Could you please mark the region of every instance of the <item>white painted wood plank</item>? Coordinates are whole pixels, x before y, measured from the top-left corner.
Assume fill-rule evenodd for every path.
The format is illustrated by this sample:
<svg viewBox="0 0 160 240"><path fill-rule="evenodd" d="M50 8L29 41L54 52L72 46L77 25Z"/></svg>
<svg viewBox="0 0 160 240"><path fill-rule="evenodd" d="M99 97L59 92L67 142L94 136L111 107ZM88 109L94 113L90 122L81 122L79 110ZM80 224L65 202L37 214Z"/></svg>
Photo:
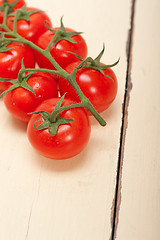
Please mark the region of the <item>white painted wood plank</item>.
<svg viewBox="0 0 160 240"><path fill-rule="evenodd" d="M160 63L159 59L160 53L160 14L160 0L144 1L137 0L135 16L133 47L131 77L133 88L130 94L130 100L128 112L128 125L126 137L122 175L122 186L121 193L122 197L121 202L119 220L117 236L116 240L143 240L156 240L160 239L160 230L159 226L160 220L160 182L159 180L160 168L160 109L159 105L160 101Z"/></svg>
<svg viewBox="0 0 160 240"><path fill-rule="evenodd" d="M92 124L92 136L87 148L77 157L64 161L53 161L40 156L32 149L27 140L26 133L26 126L12 119L5 109L2 100L0 103L0 131L1 135L0 142L1 149L0 168L0 239L11 240L45 240L104 240L109 239L111 232L111 211L114 195L117 163L122 112L122 107L125 84L126 69L127 65L126 58L126 44L130 22L130 1L125 0L119 1L100 0L95 2L82 0L80 2L72 0L65 1L61 0L55 2L51 0L42 1L32 0L28 0L28 5L35 6L40 8L46 10L53 21L54 26L59 25L59 19L64 13L64 22L69 26L76 30L85 32L85 37L89 47L89 55L95 57L102 50L103 41L106 45L106 52L103 58L103 63L113 63L120 55L121 59L119 64L115 69L119 83L119 90L116 100L110 109L102 114L108 123L107 127L103 128L98 125L94 119L91 120Z"/></svg>

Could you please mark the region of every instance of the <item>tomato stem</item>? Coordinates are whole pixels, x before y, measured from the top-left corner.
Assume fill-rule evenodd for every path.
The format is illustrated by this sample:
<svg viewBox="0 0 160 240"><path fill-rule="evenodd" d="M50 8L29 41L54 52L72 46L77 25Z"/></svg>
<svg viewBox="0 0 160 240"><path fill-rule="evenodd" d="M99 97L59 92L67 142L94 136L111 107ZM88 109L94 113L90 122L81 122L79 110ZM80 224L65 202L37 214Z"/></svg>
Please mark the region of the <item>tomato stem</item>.
<svg viewBox="0 0 160 240"><path fill-rule="evenodd" d="M81 102L79 103L77 103L61 107L56 110L52 112L50 119L51 122L56 122L56 120L57 116L61 113L60 112L71 109L81 107L83 107L83 103Z"/></svg>
<svg viewBox="0 0 160 240"><path fill-rule="evenodd" d="M51 73L59 75L61 74L60 71L54 70L43 68L38 69L32 68L26 68L24 69L20 69L20 71L22 74L26 72L44 72Z"/></svg>
<svg viewBox="0 0 160 240"><path fill-rule="evenodd" d="M6 25L7 16L9 11L9 6L6 6L4 11L3 20L3 25Z"/></svg>
<svg viewBox="0 0 160 240"><path fill-rule="evenodd" d="M13 29L13 33L16 34L17 32L17 21L20 15L19 10L17 10L16 13L14 20Z"/></svg>

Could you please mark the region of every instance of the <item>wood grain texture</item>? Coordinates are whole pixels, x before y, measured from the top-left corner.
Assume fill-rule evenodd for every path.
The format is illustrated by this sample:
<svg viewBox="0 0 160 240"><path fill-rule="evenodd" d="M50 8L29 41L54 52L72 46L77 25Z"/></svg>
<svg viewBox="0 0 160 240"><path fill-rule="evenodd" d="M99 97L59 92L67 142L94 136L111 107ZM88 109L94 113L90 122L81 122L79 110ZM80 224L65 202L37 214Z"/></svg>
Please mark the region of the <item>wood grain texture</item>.
<svg viewBox="0 0 160 240"><path fill-rule="evenodd" d="M26 126L13 119L6 110L1 99L0 106L0 131L1 135L0 142L1 149L0 166L0 239L11 240L89 240L104 240L109 239L112 231L111 222L111 210L114 198L118 156L122 115L122 107L125 88L125 82L127 66L126 47L126 43L130 26L130 15L131 5L129 0L116 1L102 0L94 2L90 0L86 1L76 2L72 0L64 1L60 0L58 1L47 0L45 1L27 0L28 5L46 10L48 14L51 18L54 26L59 25L59 19L63 14L66 25L78 31L85 31L84 36L89 47L89 55L96 57L101 50L104 42L106 46L106 52L102 59L104 63L113 63L120 55L121 59L119 65L115 69L119 83L119 89L117 97L112 107L102 114L108 124L105 128L100 127L94 119L91 119L92 127L92 133L90 141L86 149L78 156L65 161L56 161L50 160L38 155L30 146L26 134Z"/></svg>
<svg viewBox="0 0 160 240"><path fill-rule="evenodd" d="M160 110L159 106L160 100L160 83L159 79L160 73L160 64L159 60L160 52L160 43L159 39L160 35L160 17L159 13L160 9L160 3L158 0L150 1L148 0L144 2L139 0L136 1L133 44L132 55L132 60L131 79L133 87L130 96L130 101L128 111L128 127L126 137L122 175L122 186L121 193L122 197L119 218L118 230L116 240L143 240L156 240L160 239L160 232L159 228L160 216L160 183L159 179L160 167L160 120Z"/></svg>

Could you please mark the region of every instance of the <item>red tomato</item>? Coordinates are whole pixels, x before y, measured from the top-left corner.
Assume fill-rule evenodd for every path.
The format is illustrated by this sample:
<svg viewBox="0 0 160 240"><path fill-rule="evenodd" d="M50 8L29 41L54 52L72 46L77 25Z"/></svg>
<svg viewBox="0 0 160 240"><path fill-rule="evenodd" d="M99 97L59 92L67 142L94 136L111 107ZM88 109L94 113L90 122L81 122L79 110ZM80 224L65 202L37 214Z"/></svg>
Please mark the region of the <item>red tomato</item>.
<svg viewBox="0 0 160 240"><path fill-rule="evenodd" d="M68 51L73 52L77 54L82 58L86 58L87 54L87 46L85 41L81 35L74 35L76 36L72 36L72 39L77 43L72 43L68 41L63 39L56 43L54 47L52 46L50 50L50 52L52 56L61 67L64 68L69 64L75 61L77 61L77 57L76 56L72 54L67 52ZM53 38L54 34L49 30L43 34L41 35L36 43L37 45L43 49L45 49L48 45L51 39ZM41 68L55 69L54 68L52 64L51 64L49 60L44 57L43 55L38 52L35 52L35 57L38 64ZM75 32L74 30L67 28L64 29L68 32ZM54 28L54 30L58 30L60 28Z"/></svg>
<svg viewBox="0 0 160 240"><path fill-rule="evenodd" d="M24 6L25 5L25 1L23 0L19 0L15 5L13 8L14 10L15 8L15 10L20 8ZM0 11L0 25L3 21L3 12ZM0 0L0 6L2 6L3 2L3 0ZM11 3L12 2L16 0L8 0L8 3Z"/></svg>
<svg viewBox="0 0 160 240"><path fill-rule="evenodd" d="M52 25L51 21L45 12L41 11L39 9L33 8L27 8L27 12L30 11L34 10L38 10L40 11L41 12L37 12L30 15L30 21L27 21L23 19L19 19L17 22L17 32L23 37L30 41L34 42L38 39L40 35L44 33L47 29L45 25L45 21L47 21L48 26L51 27L52 27ZM10 29L13 30L13 21L14 17L12 16L11 16L7 18L7 24Z"/></svg>
<svg viewBox="0 0 160 240"><path fill-rule="evenodd" d="M35 66L35 64L34 53L32 49L26 45L21 43L17 43L16 42L8 44L7 48L12 48L12 49L6 52L0 52L0 77L3 78L17 78L19 71L21 68L22 58L25 66L25 67L29 67L34 68ZM10 83L4 83L0 82L0 91L2 91L6 90L6 89L9 84Z"/></svg>
<svg viewBox="0 0 160 240"><path fill-rule="evenodd" d="M91 102L95 108L99 113L107 109L111 104L115 98L117 93L118 86L117 79L112 69L108 68L104 70L103 69L104 74L110 76L112 79L103 75L103 74L98 71L94 70L90 68L79 69L76 75L76 80L79 86L84 94ZM64 78L60 77L59 80L59 89L61 96L65 93L66 93L66 98L72 99L78 102L80 102L80 100L77 94L71 85ZM74 69L76 67L80 64L80 60L71 64L66 67L66 72L71 73Z"/></svg>
<svg viewBox="0 0 160 240"><path fill-rule="evenodd" d="M28 85L30 85L35 92L36 96L31 92L21 87L19 87L5 94L3 98L7 109L11 113L13 117L23 122L28 122L31 116L27 114L30 112L33 112L38 105L45 100L49 98L56 97L58 96L57 84L50 74L46 73L34 73L27 81Z"/></svg>
<svg viewBox="0 0 160 240"><path fill-rule="evenodd" d="M27 131L29 140L32 146L42 155L48 158L57 159L63 159L70 158L76 155L82 151L87 144L90 136L90 123L87 115L85 111L81 108L75 108L77 109L72 109L61 112L59 116L69 119L74 119L73 122L61 125L58 127L57 134L54 136L49 135L48 129L40 130L36 130L34 127L34 122L37 128L44 120L40 114L33 114L29 122ZM53 99L49 99L43 102L36 110L37 111L43 110L51 113L53 110L59 99L58 97ZM62 106L68 105L74 103L74 102L67 99L64 99Z"/></svg>

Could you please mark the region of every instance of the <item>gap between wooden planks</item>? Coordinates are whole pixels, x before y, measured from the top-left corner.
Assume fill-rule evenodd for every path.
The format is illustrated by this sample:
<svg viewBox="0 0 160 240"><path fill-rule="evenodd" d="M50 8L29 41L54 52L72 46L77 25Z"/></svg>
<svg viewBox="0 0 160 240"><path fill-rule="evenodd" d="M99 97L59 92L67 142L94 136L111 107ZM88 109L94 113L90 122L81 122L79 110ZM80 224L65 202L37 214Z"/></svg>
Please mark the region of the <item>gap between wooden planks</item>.
<svg viewBox="0 0 160 240"><path fill-rule="evenodd" d="M127 55L127 63L126 82L125 91L123 107L123 112L122 123L120 141L119 156L117 168L117 173L116 184L115 195L113 203L111 220L112 224L112 230L110 239L113 240L115 239L117 229L121 199L121 194L122 168L123 164L124 152L125 139L128 122L128 109L130 96L130 92L132 88L131 75L132 55L133 36L134 26L134 17L136 0L132 0L131 12L130 29L128 35L127 47L126 51Z"/></svg>

